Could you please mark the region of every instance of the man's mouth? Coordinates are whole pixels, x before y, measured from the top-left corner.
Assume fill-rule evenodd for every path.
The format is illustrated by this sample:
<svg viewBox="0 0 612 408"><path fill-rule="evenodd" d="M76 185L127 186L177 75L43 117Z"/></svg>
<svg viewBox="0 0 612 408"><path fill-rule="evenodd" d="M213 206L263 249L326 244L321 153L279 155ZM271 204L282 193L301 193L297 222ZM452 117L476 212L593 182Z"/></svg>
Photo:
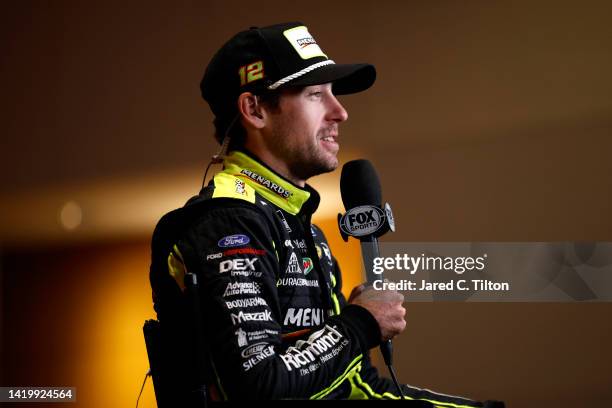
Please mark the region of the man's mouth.
<svg viewBox="0 0 612 408"><path fill-rule="evenodd" d="M338 137L336 136L327 136L321 139L322 140L328 142L330 142L337 143L336 138Z"/></svg>

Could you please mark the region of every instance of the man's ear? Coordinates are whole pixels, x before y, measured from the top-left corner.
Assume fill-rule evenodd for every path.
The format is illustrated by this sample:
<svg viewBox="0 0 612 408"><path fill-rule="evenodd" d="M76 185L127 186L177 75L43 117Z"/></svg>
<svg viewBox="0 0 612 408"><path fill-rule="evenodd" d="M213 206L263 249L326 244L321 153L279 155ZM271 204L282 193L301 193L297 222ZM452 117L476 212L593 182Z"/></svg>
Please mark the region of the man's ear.
<svg viewBox="0 0 612 408"><path fill-rule="evenodd" d="M264 118L265 113L263 111L261 107L258 103L258 97L250 92L243 92L238 98L238 108L241 116L244 121L246 121L245 125L249 126L249 125L257 129L261 129L265 125Z"/></svg>

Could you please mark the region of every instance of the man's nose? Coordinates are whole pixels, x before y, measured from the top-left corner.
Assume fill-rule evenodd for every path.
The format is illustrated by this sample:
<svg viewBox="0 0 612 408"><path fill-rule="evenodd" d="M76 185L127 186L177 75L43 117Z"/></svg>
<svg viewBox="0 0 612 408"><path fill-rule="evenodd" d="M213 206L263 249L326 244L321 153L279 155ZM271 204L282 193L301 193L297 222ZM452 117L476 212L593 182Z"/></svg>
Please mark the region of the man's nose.
<svg viewBox="0 0 612 408"><path fill-rule="evenodd" d="M348 118L348 113L342 105L338 100L335 95L331 94L330 103L328 115L330 119L336 122L345 122Z"/></svg>

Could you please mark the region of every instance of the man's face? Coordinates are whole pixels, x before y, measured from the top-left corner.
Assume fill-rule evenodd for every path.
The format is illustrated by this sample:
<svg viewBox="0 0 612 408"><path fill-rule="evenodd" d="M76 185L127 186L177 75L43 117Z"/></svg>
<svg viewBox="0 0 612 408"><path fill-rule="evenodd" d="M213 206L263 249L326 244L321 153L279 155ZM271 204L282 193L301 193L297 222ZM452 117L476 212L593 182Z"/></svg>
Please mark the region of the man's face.
<svg viewBox="0 0 612 408"><path fill-rule="evenodd" d="M308 87L285 90L280 97L278 109L270 112L269 133L266 138L267 147L276 157L284 162L293 177L300 180L305 180L316 175L334 170L338 165L337 153L339 149L338 136L338 124L348 119L348 114L333 94L331 84L322 84Z"/></svg>

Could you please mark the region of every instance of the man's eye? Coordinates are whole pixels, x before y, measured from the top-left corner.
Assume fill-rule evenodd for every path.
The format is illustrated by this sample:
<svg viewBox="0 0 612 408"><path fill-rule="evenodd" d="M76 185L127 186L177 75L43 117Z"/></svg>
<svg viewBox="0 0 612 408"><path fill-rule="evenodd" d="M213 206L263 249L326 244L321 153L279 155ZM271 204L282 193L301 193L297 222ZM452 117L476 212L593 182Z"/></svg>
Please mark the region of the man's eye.
<svg viewBox="0 0 612 408"><path fill-rule="evenodd" d="M322 94L322 92L318 91L314 91L316 92L312 92L311 91L310 96L320 97Z"/></svg>

